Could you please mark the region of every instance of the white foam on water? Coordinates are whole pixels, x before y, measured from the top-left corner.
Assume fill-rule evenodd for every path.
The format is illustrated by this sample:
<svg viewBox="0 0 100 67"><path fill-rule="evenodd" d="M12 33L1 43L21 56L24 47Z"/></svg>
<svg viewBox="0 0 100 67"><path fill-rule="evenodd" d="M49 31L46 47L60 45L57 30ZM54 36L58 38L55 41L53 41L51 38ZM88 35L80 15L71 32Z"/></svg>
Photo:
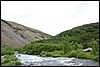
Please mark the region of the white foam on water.
<svg viewBox="0 0 100 67"><path fill-rule="evenodd" d="M76 66L82 66L83 64L84 63L80 63Z"/></svg>
<svg viewBox="0 0 100 67"><path fill-rule="evenodd" d="M70 66L74 66L76 64L74 63L64 63L64 65Z"/></svg>
<svg viewBox="0 0 100 67"><path fill-rule="evenodd" d="M58 63L63 63L72 61L74 61L69 59L67 60L56 60L60 62Z"/></svg>
<svg viewBox="0 0 100 67"><path fill-rule="evenodd" d="M19 57L19 53L18 55L15 56L22 62L20 63L29 62L37 62L42 61L42 58L40 57L28 55L20 54L20 55Z"/></svg>
<svg viewBox="0 0 100 67"><path fill-rule="evenodd" d="M73 57L68 59L75 60L75 58Z"/></svg>
<svg viewBox="0 0 100 67"><path fill-rule="evenodd" d="M18 54L15 56L20 60L22 64L26 65L26 66L31 64L32 66L32 63L34 67L34 63L37 63L35 65L39 66L40 64L40 66L43 65L50 65L54 64L52 65L56 64L54 63L55 61L58 65L58 63L61 64L68 66L76 66L74 65L78 66L81 66L83 64L81 63L80 63L77 65L73 62L75 59L76 58L64 58L60 57L56 58L50 57L41 57L32 55ZM48 60L49 60L49 61L48 62ZM40 63L41 62L43 63Z"/></svg>

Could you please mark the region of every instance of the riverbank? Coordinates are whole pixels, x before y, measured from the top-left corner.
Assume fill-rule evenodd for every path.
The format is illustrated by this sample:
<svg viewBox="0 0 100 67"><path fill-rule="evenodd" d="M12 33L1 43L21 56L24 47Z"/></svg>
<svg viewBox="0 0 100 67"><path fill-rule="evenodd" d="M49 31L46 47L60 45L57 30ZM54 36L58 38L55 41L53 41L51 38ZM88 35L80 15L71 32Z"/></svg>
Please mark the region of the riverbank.
<svg viewBox="0 0 100 67"><path fill-rule="evenodd" d="M91 52L82 52L72 51L65 53L62 51L58 51L50 52L42 51L40 54L40 56L45 57L70 57L68 58L73 57L83 59L88 59L96 61L99 61L99 56L92 55Z"/></svg>

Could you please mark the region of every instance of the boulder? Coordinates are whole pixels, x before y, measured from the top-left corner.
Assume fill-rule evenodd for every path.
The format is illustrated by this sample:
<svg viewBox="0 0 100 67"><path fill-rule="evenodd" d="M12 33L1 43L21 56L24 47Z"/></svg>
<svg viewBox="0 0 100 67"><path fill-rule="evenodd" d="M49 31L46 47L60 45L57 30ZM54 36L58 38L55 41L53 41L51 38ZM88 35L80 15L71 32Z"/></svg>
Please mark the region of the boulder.
<svg viewBox="0 0 100 67"><path fill-rule="evenodd" d="M82 51L84 52L91 52L92 50L92 48L87 48Z"/></svg>

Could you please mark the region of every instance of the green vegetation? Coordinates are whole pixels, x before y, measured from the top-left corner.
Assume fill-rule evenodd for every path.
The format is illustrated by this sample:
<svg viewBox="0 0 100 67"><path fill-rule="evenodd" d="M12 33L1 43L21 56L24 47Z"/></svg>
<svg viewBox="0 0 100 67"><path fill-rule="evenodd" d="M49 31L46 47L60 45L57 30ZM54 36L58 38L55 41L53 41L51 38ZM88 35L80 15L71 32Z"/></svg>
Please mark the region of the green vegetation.
<svg viewBox="0 0 100 67"><path fill-rule="evenodd" d="M57 51L63 51L64 55L58 55L61 56L65 56L72 57L70 56L81 58L83 58L97 60L99 59L99 24L97 21L96 23L86 24L85 25L76 27L70 30L65 31L49 39L45 40L37 41L32 43L25 46L24 49L27 54L38 54L42 56L53 56L54 54L58 54L54 52ZM90 52L82 52L83 48L84 49L89 47L92 48L92 52L88 53ZM76 52L78 50L81 50L81 52ZM29 47L30 51L28 50ZM25 49L26 47L27 49ZM32 52L31 50L32 48ZM76 51L74 52L72 51ZM40 45L41 44L43 45ZM35 50L37 51L34 51ZM30 53L27 53L28 52Z"/></svg>
<svg viewBox="0 0 100 67"><path fill-rule="evenodd" d="M44 57L45 56L60 57L73 57L87 59L97 60L98 62L99 58L99 52L96 52L96 50L94 54L94 50L95 49L94 47L92 52L82 52L83 48L82 49L83 46L82 45L77 43L73 44L71 43L67 43L70 45L56 44L42 43L32 43L34 44L29 44L24 47L23 48L22 54L23 53L33 55L39 55Z"/></svg>
<svg viewBox="0 0 100 67"><path fill-rule="evenodd" d="M19 51L19 53L23 50L20 48L5 48L1 50L1 56L5 56L4 59L5 59L1 64L1 66L20 66L21 64L22 63L18 60L19 59L14 56L14 51Z"/></svg>
<svg viewBox="0 0 100 67"><path fill-rule="evenodd" d="M14 54L13 48L5 48L1 50L1 54L2 56L5 55L10 55Z"/></svg>
<svg viewBox="0 0 100 67"><path fill-rule="evenodd" d="M1 66L17 66L21 65L21 62L13 55L7 55L6 54L5 59L1 64Z"/></svg>

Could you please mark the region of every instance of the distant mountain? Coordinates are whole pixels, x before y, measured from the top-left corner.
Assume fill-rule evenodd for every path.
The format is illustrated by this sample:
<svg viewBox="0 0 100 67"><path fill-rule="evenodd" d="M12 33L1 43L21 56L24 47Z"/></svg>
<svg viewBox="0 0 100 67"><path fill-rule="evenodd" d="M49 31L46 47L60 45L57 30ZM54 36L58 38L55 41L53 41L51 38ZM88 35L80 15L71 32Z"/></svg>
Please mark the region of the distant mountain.
<svg viewBox="0 0 100 67"><path fill-rule="evenodd" d="M25 45L26 44L28 44L34 41L42 40L44 39L48 39L52 36L50 35L49 35L38 30L27 27L16 23L11 21L8 21L1 19L1 48L10 47L21 47Z"/></svg>

